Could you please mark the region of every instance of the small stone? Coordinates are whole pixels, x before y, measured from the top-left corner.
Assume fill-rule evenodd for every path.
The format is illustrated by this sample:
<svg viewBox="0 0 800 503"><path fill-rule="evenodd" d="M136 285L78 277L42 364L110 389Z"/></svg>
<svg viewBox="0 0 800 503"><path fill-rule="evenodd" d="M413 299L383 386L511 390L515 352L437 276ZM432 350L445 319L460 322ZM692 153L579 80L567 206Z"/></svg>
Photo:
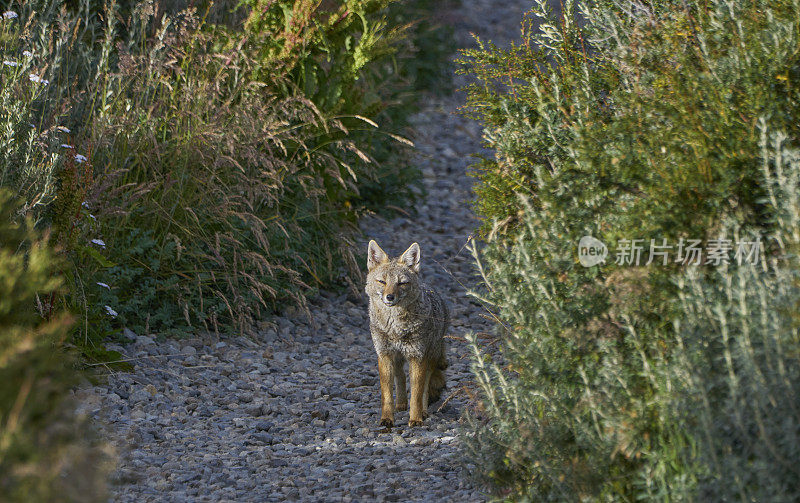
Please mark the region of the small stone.
<svg viewBox="0 0 800 503"><path fill-rule="evenodd" d="M132 403L137 403L146 401L150 401L151 396L146 390L142 389L138 389L130 395L129 401Z"/></svg>
<svg viewBox="0 0 800 503"><path fill-rule="evenodd" d="M119 386L115 388L116 395L117 394L121 399L126 400L129 398L129 392L127 387L125 386Z"/></svg>
<svg viewBox="0 0 800 503"><path fill-rule="evenodd" d="M248 404L244 409L246 413L252 416L259 416L263 415L263 404L258 403L256 404Z"/></svg>
<svg viewBox="0 0 800 503"><path fill-rule="evenodd" d="M183 484L184 484L191 481L198 480L200 479L201 475L200 473L193 473L183 476L177 481Z"/></svg>
<svg viewBox="0 0 800 503"><path fill-rule="evenodd" d="M274 441L274 437L270 434L265 432L260 432L252 434L252 438L267 445L271 445Z"/></svg>
<svg viewBox="0 0 800 503"><path fill-rule="evenodd" d="M263 431L268 431L275 425L271 422L267 421L259 421L254 424L256 425L255 426L256 430Z"/></svg>
<svg viewBox="0 0 800 503"><path fill-rule="evenodd" d="M330 410L324 409L326 410L315 410L311 412L311 417L314 418L325 420L327 420L330 414Z"/></svg>

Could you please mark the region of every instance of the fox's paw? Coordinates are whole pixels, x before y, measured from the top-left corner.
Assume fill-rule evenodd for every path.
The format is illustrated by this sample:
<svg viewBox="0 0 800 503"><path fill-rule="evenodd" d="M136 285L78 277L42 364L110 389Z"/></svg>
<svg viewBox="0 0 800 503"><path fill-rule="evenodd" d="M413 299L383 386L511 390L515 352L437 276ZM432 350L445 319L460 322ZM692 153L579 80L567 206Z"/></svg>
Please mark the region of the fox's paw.
<svg viewBox="0 0 800 503"><path fill-rule="evenodd" d="M408 403L406 402L397 402L395 408L399 411L404 411L408 409Z"/></svg>
<svg viewBox="0 0 800 503"><path fill-rule="evenodd" d="M409 420L409 426L412 427L422 426L423 425L423 421L420 419L413 419Z"/></svg>
<svg viewBox="0 0 800 503"><path fill-rule="evenodd" d="M381 418L380 423L380 425L385 427L390 428L394 426L394 422L392 418Z"/></svg>

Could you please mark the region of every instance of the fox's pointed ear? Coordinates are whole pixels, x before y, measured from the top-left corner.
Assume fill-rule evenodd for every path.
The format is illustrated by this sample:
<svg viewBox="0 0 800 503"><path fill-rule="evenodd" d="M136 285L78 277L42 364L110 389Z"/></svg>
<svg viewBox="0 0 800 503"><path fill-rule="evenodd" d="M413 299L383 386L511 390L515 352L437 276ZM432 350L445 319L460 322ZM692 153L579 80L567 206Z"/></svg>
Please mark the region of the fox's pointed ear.
<svg viewBox="0 0 800 503"><path fill-rule="evenodd" d="M388 261L388 256L379 246L374 240L370 240L368 248L368 258L367 260L368 272L371 272L373 268L382 263Z"/></svg>
<svg viewBox="0 0 800 503"><path fill-rule="evenodd" d="M414 272L419 273L420 267L421 255L421 251L419 245L415 242L402 254L400 258L401 262L411 268Z"/></svg>

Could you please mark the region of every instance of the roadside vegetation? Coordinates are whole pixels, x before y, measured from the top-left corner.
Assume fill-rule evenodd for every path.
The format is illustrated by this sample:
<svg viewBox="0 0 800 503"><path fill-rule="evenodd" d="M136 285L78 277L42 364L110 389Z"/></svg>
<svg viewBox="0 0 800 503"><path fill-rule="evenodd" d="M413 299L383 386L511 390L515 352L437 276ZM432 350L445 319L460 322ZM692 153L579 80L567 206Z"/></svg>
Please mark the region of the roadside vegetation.
<svg viewBox="0 0 800 503"><path fill-rule="evenodd" d="M800 154L798 150L800 9L794 1L707 0L634 2L563 2L565 16L557 17L539 0L523 22L523 41L505 50L481 40L481 48L463 52L462 71L475 75L466 111L484 121L486 143L495 153L475 166L484 246L476 255L485 282L482 297L498 315L498 347L473 337L474 369L481 393L463 443L478 476L498 497L524 501L632 501L636 500L793 501L800 497L799 451L800 340L797 321ZM589 235L608 245L609 255L600 265L585 267L578 260L578 241ZM699 239L704 252L699 264L681 258L690 239ZM622 252L636 238L644 241L638 267ZM739 254L738 244L760 241L756 264ZM648 264L651 239L670 254ZM724 260L710 254L715 245L724 247Z"/></svg>
<svg viewBox="0 0 800 503"><path fill-rule="evenodd" d="M3 59L1 184L14 190L22 201L15 214L31 216L38 228L48 228L67 263L67 293L62 299L79 318L77 326L85 339L98 340L120 326L161 333L197 330L242 331L286 303L305 307L305 297L321 285L344 280L341 267L356 267L349 247L356 216L417 195L415 170L407 161L406 117L413 110L412 91L436 85L429 67L445 54L440 36L425 17L429 9L426 0L397 3L386 0L361 0L344 2L232 2L181 8L178 2L67 3L31 2L11 5L1 25Z"/></svg>

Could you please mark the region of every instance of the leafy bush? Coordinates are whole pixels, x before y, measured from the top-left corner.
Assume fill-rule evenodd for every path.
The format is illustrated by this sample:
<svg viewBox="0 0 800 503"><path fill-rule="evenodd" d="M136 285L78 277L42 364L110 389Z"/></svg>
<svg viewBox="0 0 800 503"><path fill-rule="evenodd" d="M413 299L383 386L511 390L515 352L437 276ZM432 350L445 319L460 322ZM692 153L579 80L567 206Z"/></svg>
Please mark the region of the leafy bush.
<svg viewBox="0 0 800 503"><path fill-rule="evenodd" d="M730 501L737 500L788 502L800 499L800 472L793 461L800 455L800 418L797 398L800 393L800 333L795 312L800 300L797 253L800 235L800 201L796 198L800 187L800 150L788 146L783 133L762 130L763 140L760 146L764 172L764 186L769 194L768 200L779 227L776 237L776 254L760 267L717 272L710 280L691 273L681 282L680 317L676 321L675 331L678 335L676 408L696 444L695 453L686 453L686 462L695 461L689 454L695 454L699 463L697 498L710 501Z"/></svg>
<svg viewBox="0 0 800 503"><path fill-rule="evenodd" d="M65 399L67 389L75 380L74 372L68 365L70 359L61 346L73 319L68 313L51 308L50 301L63 284L55 266L57 262L47 243L34 232L30 220L21 225L12 224L11 217L20 204L12 200L8 190L0 188L0 384L0 489L4 501L103 501L105 487L103 479L106 471L104 455L86 441L89 430L85 422L74 416L74 405ZM46 318L36 311L37 304Z"/></svg>
<svg viewBox="0 0 800 503"><path fill-rule="evenodd" d="M725 465L743 483L725 488L739 495L775 495L794 486L789 471L772 470L773 477L755 478L791 453L797 425L787 407L770 409L762 402L743 412L741 396L720 386L731 373L719 361L721 340L735 334L721 330L718 314L693 307L703 299L720 299L720 309L730 314L730 329L746 333L744 312L755 312L754 300L781 289L784 293L756 312L781 312L766 325L785 334L783 354L768 344L731 364L750 377L767 363L796 358L793 322L784 310L795 300L786 278L775 284L774 273L762 272L749 282L758 293L732 300L731 279L757 273L732 264L727 272L672 262L641 267L616 264L613 256L602 265L585 268L577 262L577 243L586 234L612 246L622 239L702 239L797 234L796 224L785 225L778 219L786 207L769 197L772 183L764 171L781 160L762 149L768 135L783 135L787 151L797 147L797 90L787 83L798 67L796 48L800 13L792 2L697 1L665 1L643 3L596 2L581 7L582 22L576 21L574 2L564 2L565 17L557 20L541 0L523 23L523 42L503 51L487 43L464 54L463 63L479 80L469 88L469 109L486 123L485 137L496 155L478 164L478 211L484 218L483 234L488 245L478 255L486 286L485 299L496 308L502 321L502 351L493 355L474 341L476 373L483 395L472 421L474 434L464 437L469 456L480 468L477 475L499 495L538 500L613 500L694 498L705 494L730 495L710 481L723 472L719 454L727 448L722 440L738 434ZM743 387L740 393L788 396L796 386L774 375ZM678 399L682 397L709 397L704 413ZM767 411L780 413L761 433L752 429ZM704 286L690 297L682 291L692 273ZM701 437L700 420L720 425L719 432ZM773 440L774 452L751 448L766 438ZM765 241L767 258L783 253L772 241ZM797 264L784 262L780 267L789 277ZM691 331L682 334L671 321L688 318L679 326ZM742 472L752 463L761 467L750 475ZM764 324L757 337L771 337Z"/></svg>

